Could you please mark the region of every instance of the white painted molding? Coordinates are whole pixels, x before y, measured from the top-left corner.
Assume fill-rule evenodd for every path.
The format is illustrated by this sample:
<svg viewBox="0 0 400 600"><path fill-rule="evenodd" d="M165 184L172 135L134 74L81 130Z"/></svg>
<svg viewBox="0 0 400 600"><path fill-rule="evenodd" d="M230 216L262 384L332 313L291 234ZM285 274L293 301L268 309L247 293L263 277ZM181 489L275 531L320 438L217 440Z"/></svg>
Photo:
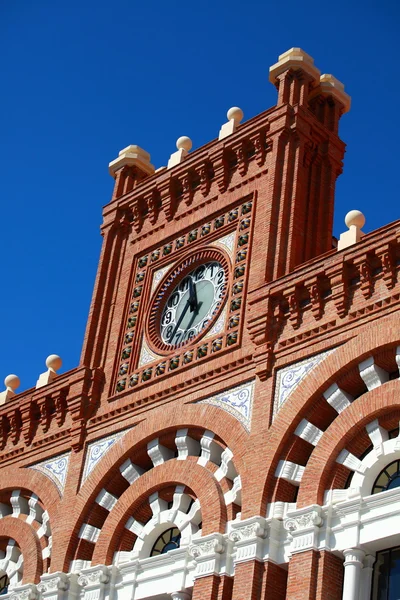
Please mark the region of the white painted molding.
<svg viewBox="0 0 400 600"><path fill-rule="evenodd" d="M295 431L295 435L315 446L317 445L319 441L323 434L323 431L305 419L303 419L297 427Z"/></svg>
<svg viewBox="0 0 400 600"><path fill-rule="evenodd" d="M13 511L11 516L18 518L19 515L22 514L28 515L30 511L28 503L28 500L21 495L21 490L13 490L11 494L10 501Z"/></svg>
<svg viewBox="0 0 400 600"><path fill-rule="evenodd" d="M354 399L351 395L339 388L335 382L322 394L327 401L339 414L349 406Z"/></svg>
<svg viewBox="0 0 400 600"><path fill-rule="evenodd" d="M174 453L169 449L159 443L159 439L157 438L150 441L147 446L147 452L149 456L152 461L154 467L158 466L171 459L174 458Z"/></svg>
<svg viewBox="0 0 400 600"><path fill-rule="evenodd" d="M275 477L283 479L295 485L299 485L301 481L305 468L305 467L289 461L280 460L275 473Z"/></svg>
<svg viewBox="0 0 400 600"><path fill-rule="evenodd" d="M367 387L368 391L370 391L378 387L389 380L389 374L382 368L375 364L373 356L363 361L359 365L359 369L360 375L364 382Z"/></svg>
<svg viewBox="0 0 400 600"><path fill-rule="evenodd" d="M84 523L81 527L78 536L80 539L84 539L89 542L92 543L96 543L100 534L100 529L86 523Z"/></svg>
<svg viewBox="0 0 400 600"><path fill-rule="evenodd" d="M209 462L219 465L221 460L222 448L214 440L214 433L210 431L206 430L203 435L200 441L201 454L197 462L199 465L204 466Z"/></svg>
<svg viewBox="0 0 400 600"><path fill-rule="evenodd" d="M188 429L181 429L177 431L175 439L175 443L178 450L178 460L185 460L189 455L194 456L199 456L200 452L200 446L199 442L188 436Z"/></svg>
<svg viewBox="0 0 400 600"><path fill-rule="evenodd" d="M144 525L132 517L130 517L127 521L124 527L139 537L141 536L143 531Z"/></svg>
<svg viewBox="0 0 400 600"><path fill-rule="evenodd" d="M363 474L363 467L361 461L355 456L344 448L337 457L336 462L345 466L349 469L353 471L357 471Z"/></svg>
<svg viewBox="0 0 400 600"><path fill-rule="evenodd" d="M110 512L115 505L118 499L115 496L108 492L104 489L102 489L95 500L97 504L104 508L109 512Z"/></svg>
<svg viewBox="0 0 400 600"><path fill-rule="evenodd" d="M372 443L376 453L379 455L383 453L383 443L389 439L389 435L388 431L379 425L379 422L376 418L375 420L366 425L366 430L369 437Z"/></svg>
<svg viewBox="0 0 400 600"><path fill-rule="evenodd" d="M121 475L128 481L130 485L134 483L145 471L144 469L133 463L128 458L119 468Z"/></svg>
<svg viewBox="0 0 400 600"><path fill-rule="evenodd" d="M221 455L221 462L220 466L214 475L217 481L221 481L225 476L229 479L234 480L237 474L233 462L233 453L229 448L225 448Z"/></svg>
<svg viewBox="0 0 400 600"><path fill-rule="evenodd" d="M49 536L51 532L50 525L50 519L47 511L45 510L42 515L42 524L38 531L37 532L38 537L40 538L44 536Z"/></svg>
<svg viewBox="0 0 400 600"><path fill-rule="evenodd" d="M153 518L157 518L158 515L163 511L167 510L168 508L168 504L164 499L160 498L158 492L154 492L149 498L149 503L151 510L153 514Z"/></svg>

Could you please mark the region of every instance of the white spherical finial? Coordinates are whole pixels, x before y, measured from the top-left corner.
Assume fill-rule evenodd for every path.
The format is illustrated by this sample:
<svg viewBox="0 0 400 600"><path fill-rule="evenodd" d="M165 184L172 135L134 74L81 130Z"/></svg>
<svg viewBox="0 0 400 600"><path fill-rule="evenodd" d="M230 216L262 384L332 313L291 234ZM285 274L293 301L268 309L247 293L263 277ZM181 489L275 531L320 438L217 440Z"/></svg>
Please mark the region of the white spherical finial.
<svg viewBox="0 0 400 600"><path fill-rule="evenodd" d="M55 372L61 368L62 364L62 360L58 355L52 354L47 357L46 361L46 365L48 369L54 372Z"/></svg>
<svg viewBox="0 0 400 600"><path fill-rule="evenodd" d="M345 223L348 228L352 227L350 226L355 226L361 230L365 223L365 217L361 211L357 210L351 210L346 214L345 219Z"/></svg>
<svg viewBox="0 0 400 600"><path fill-rule="evenodd" d="M183 149L188 152L191 150L192 146L192 141L189 137L185 136L180 136L176 142L176 146L179 151L179 149Z"/></svg>
<svg viewBox="0 0 400 600"><path fill-rule="evenodd" d="M227 115L228 121L233 120L234 120L236 124L240 123L244 116L244 114L242 110L238 107L232 107L228 110Z"/></svg>
<svg viewBox="0 0 400 600"><path fill-rule="evenodd" d="M18 376L14 374L10 374L5 378L4 383L7 389L13 391L18 388L20 384L20 380Z"/></svg>

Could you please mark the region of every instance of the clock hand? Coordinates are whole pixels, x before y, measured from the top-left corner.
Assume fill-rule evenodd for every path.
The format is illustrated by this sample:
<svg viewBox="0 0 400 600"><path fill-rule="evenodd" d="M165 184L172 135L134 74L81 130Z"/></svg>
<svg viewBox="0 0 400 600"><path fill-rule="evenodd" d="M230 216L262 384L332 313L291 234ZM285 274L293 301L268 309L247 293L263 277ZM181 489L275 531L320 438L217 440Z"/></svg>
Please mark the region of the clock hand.
<svg viewBox="0 0 400 600"><path fill-rule="evenodd" d="M170 343L172 343L172 341L184 317L190 305L190 298L188 298L185 307L184 307L180 316L170 337Z"/></svg>
<svg viewBox="0 0 400 600"><path fill-rule="evenodd" d="M195 284L194 284L192 279L190 276L189 283L189 294L190 292L189 300L191 311L192 312L198 308L198 304L196 288Z"/></svg>
<svg viewBox="0 0 400 600"><path fill-rule="evenodd" d="M200 309L202 305L202 302L201 302L197 304L196 311L195 311L186 327L186 330L189 330L192 326L193 322L198 315Z"/></svg>

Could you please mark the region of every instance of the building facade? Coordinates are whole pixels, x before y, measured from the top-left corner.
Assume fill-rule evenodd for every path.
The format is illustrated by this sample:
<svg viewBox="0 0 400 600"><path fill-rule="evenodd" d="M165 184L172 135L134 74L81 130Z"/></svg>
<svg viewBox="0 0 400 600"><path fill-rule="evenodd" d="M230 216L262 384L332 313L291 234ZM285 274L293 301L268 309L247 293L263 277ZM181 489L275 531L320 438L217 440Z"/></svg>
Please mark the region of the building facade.
<svg viewBox="0 0 400 600"><path fill-rule="evenodd" d="M64 600L68 598L124 600L388 600L400 597L400 380L400 337L399 308L400 222L396 222L364 236L362 214L354 210L346 216L347 229L338 242L332 236L335 182L341 172L345 146L338 135L339 121L351 104L342 84L331 75L321 75L310 56L293 47L270 68L270 79L277 89L277 106L243 123L240 108L231 109L217 139L191 153L191 139L180 138L167 166L155 171L148 153L137 146L127 146L109 166L115 181L113 196L103 213L103 244L80 364L76 369L58 375L61 361L51 355L35 389L16 394L18 378L10 375L0 398L1 495L0 502L0 585L12 600Z"/></svg>

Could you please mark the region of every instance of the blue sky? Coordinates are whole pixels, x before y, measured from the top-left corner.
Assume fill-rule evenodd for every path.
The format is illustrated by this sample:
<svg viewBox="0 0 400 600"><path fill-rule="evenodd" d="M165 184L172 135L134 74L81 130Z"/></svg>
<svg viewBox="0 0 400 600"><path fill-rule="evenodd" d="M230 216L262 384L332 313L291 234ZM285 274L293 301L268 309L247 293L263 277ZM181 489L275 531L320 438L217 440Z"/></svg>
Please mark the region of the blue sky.
<svg viewBox="0 0 400 600"><path fill-rule="evenodd" d="M113 0L69 0L63 3L52 0L1 0L0 5L0 46L2 85L0 118L1 268L3 283L0 296L0 381L9 373L17 373L22 381L19 392L34 385L48 354L57 353L64 359L63 372L78 364L101 243L99 232L102 207L109 201L113 183L106 168L121 148L135 142L148 151L155 166L165 165L179 135L190 135L194 149L215 138L230 106L241 106L246 120L276 104L276 90L268 81L268 68L284 50L298 45L314 57L317 68L340 79L352 97L352 110L341 119L341 138L348 144L343 175L339 178L336 195L335 235L343 231L343 216L354 207L366 213L366 233L399 218L398 189L399 92L398 37L400 10L397 0L324 2L219 0L201 2Z"/></svg>

